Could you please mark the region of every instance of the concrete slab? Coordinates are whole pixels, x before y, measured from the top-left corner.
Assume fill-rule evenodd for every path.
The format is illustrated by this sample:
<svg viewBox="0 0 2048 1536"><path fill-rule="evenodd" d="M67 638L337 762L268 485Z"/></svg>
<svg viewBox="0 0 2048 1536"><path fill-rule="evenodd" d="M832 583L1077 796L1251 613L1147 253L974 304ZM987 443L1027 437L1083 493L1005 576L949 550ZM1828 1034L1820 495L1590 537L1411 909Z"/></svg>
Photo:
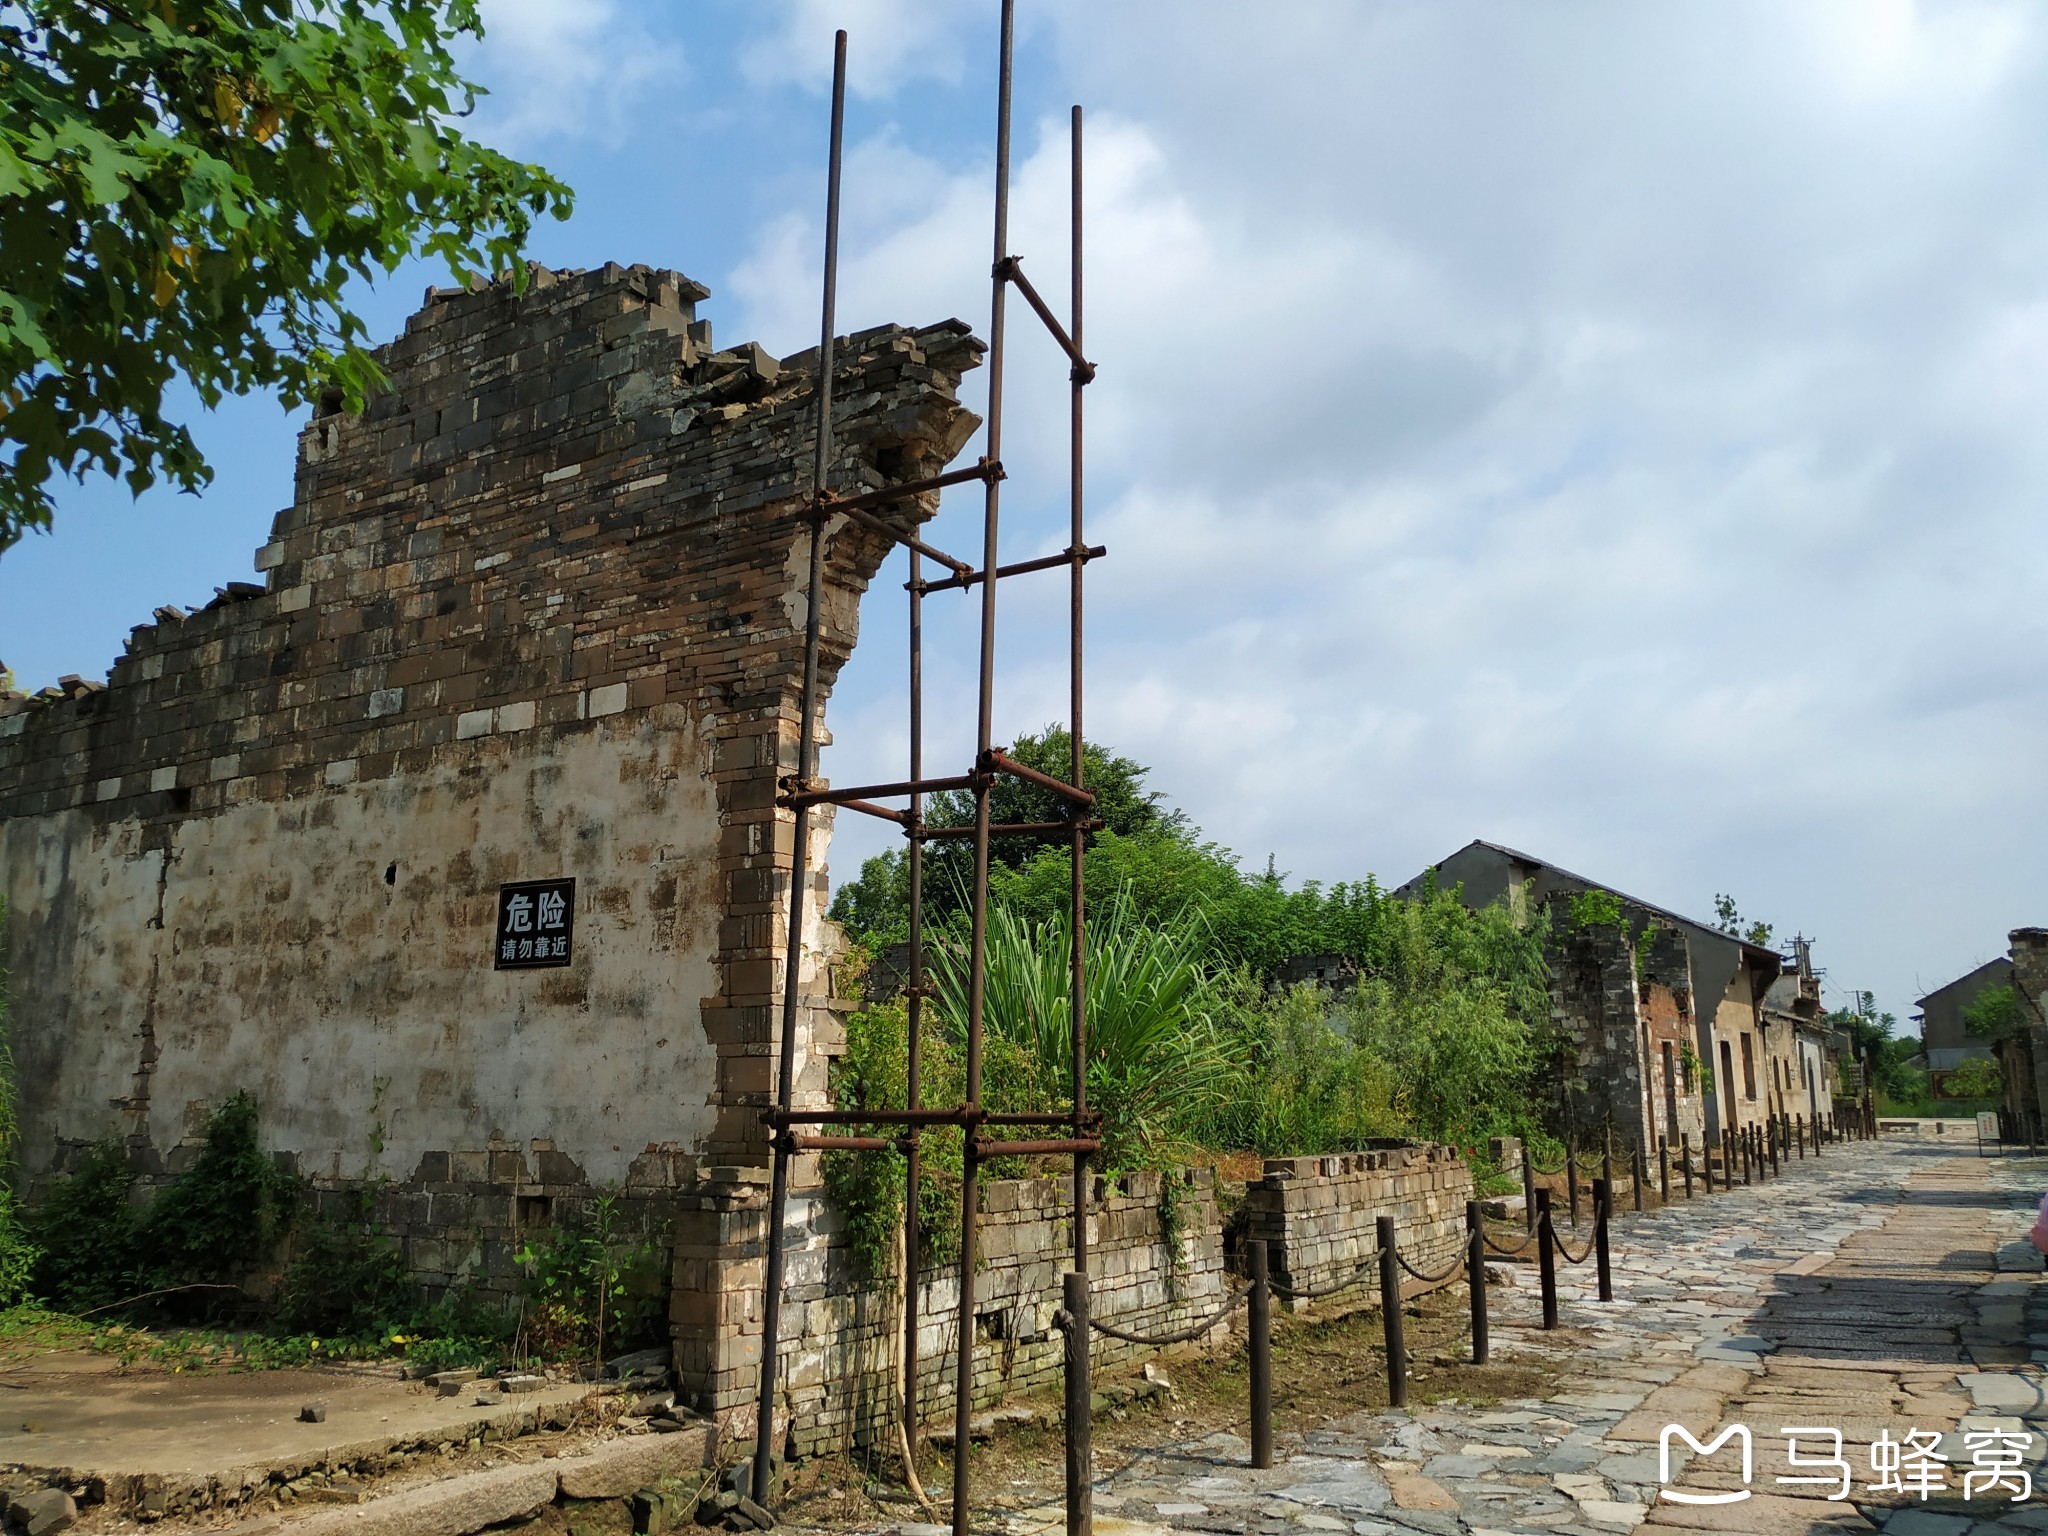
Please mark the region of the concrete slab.
<svg viewBox="0 0 2048 1536"><path fill-rule="evenodd" d="M290 1536L440 1536L465 1536L489 1526L531 1515L553 1501L557 1491L556 1471L551 1463L502 1467L458 1476L398 1492L363 1506L322 1510L293 1519L271 1518L230 1528L234 1536L265 1536L289 1531Z"/></svg>
<svg viewBox="0 0 2048 1536"><path fill-rule="evenodd" d="M9 1417L0 1423L0 1461L53 1481L101 1484L112 1506L158 1513L182 1507L202 1507L239 1495L275 1477L296 1477L312 1469L356 1464L407 1447L511 1438L553 1422L566 1425L592 1388L582 1383L557 1384L510 1398L485 1390L447 1399L385 1366L194 1374L139 1368L125 1373L108 1357L66 1354L41 1359L10 1373ZM299 1410L315 1400L325 1404L324 1422L302 1422Z"/></svg>

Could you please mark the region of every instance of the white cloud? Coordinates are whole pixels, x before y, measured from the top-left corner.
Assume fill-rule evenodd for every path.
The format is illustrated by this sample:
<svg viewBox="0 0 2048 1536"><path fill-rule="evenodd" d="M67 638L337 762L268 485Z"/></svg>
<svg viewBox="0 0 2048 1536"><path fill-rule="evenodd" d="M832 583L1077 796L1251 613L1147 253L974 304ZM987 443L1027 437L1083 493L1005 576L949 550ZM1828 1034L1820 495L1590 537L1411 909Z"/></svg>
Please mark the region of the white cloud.
<svg viewBox="0 0 2048 1536"><path fill-rule="evenodd" d="M530 153L553 140L585 138L616 146L644 121L648 103L657 91L672 93L690 81L683 47L651 30L646 13L619 0L484 0L485 40L469 64L470 75L490 87L478 110L476 131L488 142L509 152Z"/></svg>
<svg viewBox="0 0 2048 1536"><path fill-rule="evenodd" d="M1090 132L1090 451L1096 534L1113 553L1091 576L1091 732L1140 758L1212 834L1306 876L1406 875L1472 836L1500 837L1688 911L1725 889L1784 930L1818 932L1844 983L1876 987L1897 1010L2041 913L2038 868L2048 831L2031 767L2048 755L2048 532L2038 512L2048 460L2048 221L2040 203L2048 75L2042 23L2010 6L1843 4L1505 10L1489 6L1063 8L1052 36L1063 74L1048 90L1099 103ZM869 175L918 196L861 214L846 271L847 325L961 313L985 326L987 175L948 173L881 138L848 165L849 199ZM1021 547L1056 526L1060 373L1020 347L1013 365L1014 520ZM1063 291L1064 128L1020 99L1017 244L1049 292ZM1064 708L1054 595L1019 590L1006 600L1005 729L1033 727ZM749 307L805 342L815 303L815 221L794 209L739 274ZM894 746L898 617L874 599L865 618L890 636L883 662L858 654L843 692L879 762ZM933 713L968 705L964 666L933 684Z"/></svg>
<svg viewBox="0 0 2048 1536"><path fill-rule="evenodd" d="M849 31L848 85L856 95L883 98L930 81L956 83L969 68L971 48L993 34L982 7L915 0L794 0L778 7L770 25L741 51L741 68L747 79L762 85L792 83L814 90L828 89L832 73L832 38L835 28Z"/></svg>

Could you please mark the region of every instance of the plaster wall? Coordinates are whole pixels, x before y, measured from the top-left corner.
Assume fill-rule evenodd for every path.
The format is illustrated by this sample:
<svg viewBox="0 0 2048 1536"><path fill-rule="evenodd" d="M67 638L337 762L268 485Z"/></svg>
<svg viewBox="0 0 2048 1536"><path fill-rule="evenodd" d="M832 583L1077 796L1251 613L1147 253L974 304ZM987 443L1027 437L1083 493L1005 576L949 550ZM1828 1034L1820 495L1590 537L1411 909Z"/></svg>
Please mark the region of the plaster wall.
<svg viewBox="0 0 2048 1536"><path fill-rule="evenodd" d="M170 1157L230 1092L246 1088L263 1106L266 1145L327 1178L407 1178L426 1153L547 1137L599 1182L621 1181L649 1143L695 1144L710 1130L717 1055L705 1038L697 1004L716 991L719 811L706 771L709 746L683 710L665 707L636 717L465 744L417 773L325 788L303 798L245 804L160 826L72 813L0 824L0 876L15 899L14 987L39 1008L19 1044L21 1076L39 1085L23 1151L30 1168L63 1168L68 1150L111 1134ZM499 882L566 875L576 878L575 964L563 969L495 971L490 964Z"/></svg>

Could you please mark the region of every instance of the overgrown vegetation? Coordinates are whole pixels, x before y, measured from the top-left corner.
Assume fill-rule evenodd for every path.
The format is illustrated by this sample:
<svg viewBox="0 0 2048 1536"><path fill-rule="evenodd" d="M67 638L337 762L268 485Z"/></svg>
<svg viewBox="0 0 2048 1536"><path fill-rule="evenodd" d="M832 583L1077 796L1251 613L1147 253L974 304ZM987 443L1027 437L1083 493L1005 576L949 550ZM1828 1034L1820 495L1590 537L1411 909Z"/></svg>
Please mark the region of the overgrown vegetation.
<svg viewBox="0 0 2048 1536"><path fill-rule="evenodd" d="M247 1093L237 1093L212 1115L194 1164L140 1207L131 1201L132 1175L124 1147L110 1139L101 1143L29 1213L30 1229L42 1252L33 1277L34 1291L69 1310L102 1310L127 1300L149 1308L149 1315L191 1319L233 1317L248 1310L244 1284L273 1251L294 1218L299 1185L262 1152L257 1138L257 1105Z"/></svg>
<svg viewBox="0 0 2048 1536"><path fill-rule="evenodd" d="M458 1290L430 1304L395 1243L378 1229L368 1189L331 1192L321 1200L261 1150L257 1104L238 1093L212 1115L194 1163L138 1204L128 1150L111 1138L97 1145L26 1214L31 1261L2 1321L13 1330L83 1325L82 1341L127 1359L148 1358L173 1367L294 1365L323 1358L399 1355L430 1368L521 1360L591 1360L654 1340L665 1320L667 1292L659 1233L627 1231L616 1196L600 1196L586 1216L536 1235L518 1255L527 1279L515 1310L474 1290Z"/></svg>
<svg viewBox="0 0 2048 1536"><path fill-rule="evenodd" d="M0 1309L17 1303L27 1292L29 1279L38 1258L37 1250L24 1225L13 1184L14 1152L17 1136L15 1101L15 1075L8 1021L8 990L9 928L6 898L0 895Z"/></svg>
<svg viewBox="0 0 2048 1536"><path fill-rule="evenodd" d="M515 1352L564 1359L589 1359L595 1366L609 1353L657 1341L667 1318L665 1278L660 1271L663 1250L653 1234L632 1234L626 1229L617 1197L610 1193L597 1197L584 1219L553 1228L543 1240L525 1245L516 1256L528 1279Z"/></svg>
<svg viewBox="0 0 2048 1536"><path fill-rule="evenodd" d="M1943 1095L1949 1100L1985 1101L1988 1106L2002 1096L2004 1085L2003 1073L1997 1061L1972 1057L1946 1073L1942 1083Z"/></svg>
<svg viewBox="0 0 2048 1536"><path fill-rule="evenodd" d="M1310 1155L1405 1136L1473 1145L1492 1135L1536 1133L1532 1082L1549 1016L1544 919L1518 922L1504 904L1473 912L1455 892L1428 885L1411 898L1393 897L1369 877L1361 882L1290 887L1273 866L1252 875L1146 786L1146 768L1089 746L1087 762L1108 828L1092 835L1086 870L1089 1103L1105 1115L1104 1169L1166 1168L1208 1154ZM1057 846L1009 856L994 869L988 930L982 1104L993 1112L1064 1109L1071 1093L1069 849ZM926 896L933 999L925 1006L923 1103L960 1101L968 958L958 872L936 860ZM895 1153L830 1154L824 1172L856 1253L876 1273L885 1266L902 1212L903 1168ZM908 1011L897 1001L855 1014L833 1082L840 1108L902 1108ZM896 854L874 858L837 894L832 913L873 950L901 940L907 928L907 868ZM960 1172L958 1135L926 1135L920 1213L927 1260L952 1242ZM1341 955L1357 965L1357 986L1337 996L1314 984L1284 988L1274 979L1282 963L1309 952ZM1051 728L1011 749L1025 763L1063 777L1069 772L1070 740ZM999 820L1056 820L1061 810L1043 791L1004 782ZM963 797L939 814L964 824L972 809Z"/></svg>
<svg viewBox="0 0 2048 1536"><path fill-rule="evenodd" d="M1967 1032L1981 1039L1994 1042L2021 1034L2024 1023L2018 991L2011 983L1986 988L1961 1009L1961 1020Z"/></svg>
<svg viewBox="0 0 2048 1536"><path fill-rule="evenodd" d="M1897 1020L1892 1013L1878 1011L1873 994L1861 990L1854 994L1851 1008L1833 1011L1826 1016L1827 1022L1848 1035L1851 1043L1850 1060L1868 1064L1870 1080L1880 1114L1927 1116L1963 1113L1971 1107L1967 1102L1934 1099L1927 1073L1913 1061L1922 1048L1916 1036L1896 1034Z"/></svg>
<svg viewBox="0 0 2048 1536"><path fill-rule="evenodd" d="M1762 948L1769 948L1774 930L1771 924L1759 921L1744 922L1733 897L1724 893L1717 893L1714 899L1716 914L1716 927L1723 933Z"/></svg>

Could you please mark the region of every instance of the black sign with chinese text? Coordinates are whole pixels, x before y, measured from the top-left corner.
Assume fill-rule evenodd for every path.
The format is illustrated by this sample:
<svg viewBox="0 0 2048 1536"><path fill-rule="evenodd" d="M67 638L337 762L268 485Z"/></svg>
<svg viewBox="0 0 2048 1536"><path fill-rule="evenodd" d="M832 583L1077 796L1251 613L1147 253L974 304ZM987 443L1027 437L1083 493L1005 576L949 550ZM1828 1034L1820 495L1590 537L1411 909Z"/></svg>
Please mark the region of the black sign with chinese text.
<svg viewBox="0 0 2048 1536"><path fill-rule="evenodd" d="M499 970L569 966L572 956L575 881L572 877L505 884L500 887L497 925L494 946L494 968Z"/></svg>

